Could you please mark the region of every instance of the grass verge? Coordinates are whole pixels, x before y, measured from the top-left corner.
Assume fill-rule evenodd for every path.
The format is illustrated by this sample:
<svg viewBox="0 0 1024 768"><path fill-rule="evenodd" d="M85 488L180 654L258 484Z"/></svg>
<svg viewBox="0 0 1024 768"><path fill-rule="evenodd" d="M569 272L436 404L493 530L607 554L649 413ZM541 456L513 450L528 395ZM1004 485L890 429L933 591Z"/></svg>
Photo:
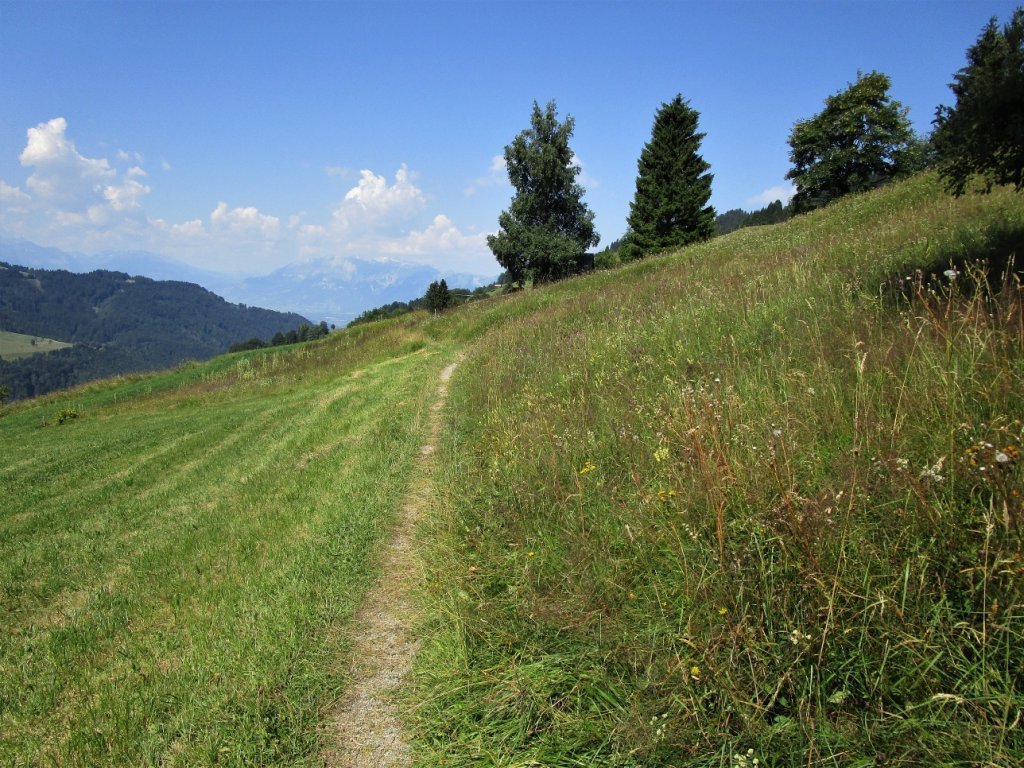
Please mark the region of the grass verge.
<svg viewBox="0 0 1024 768"><path fill-rule="evenodd" d="M484 334L453 379L435 514L423 537L430 563L428 642L419 657L413 697L424 765L665 766L912 765L1015 765L1024 750L1024 561L1021 554L1024 351L1020 283L1001 274L1024 242L1024 204L1010 191L952 200L926 175L779 225L746 230L661 258L537 291L508 302L476 326Z"/></svg>

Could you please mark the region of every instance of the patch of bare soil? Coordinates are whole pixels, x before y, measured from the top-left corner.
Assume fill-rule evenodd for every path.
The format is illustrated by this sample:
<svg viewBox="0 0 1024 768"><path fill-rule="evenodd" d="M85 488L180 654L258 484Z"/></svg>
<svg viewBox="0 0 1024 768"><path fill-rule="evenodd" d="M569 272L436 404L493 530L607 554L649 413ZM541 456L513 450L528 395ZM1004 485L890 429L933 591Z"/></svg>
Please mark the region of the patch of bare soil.
<svg viewBox="0 0 1024 768"><path fill-rule="evenodd" d="M448 382L457 364L453 363L442 372L436 398L431 410L427 441L421 448L414 479L403 505L401 515L384 554L380 580L371 590L355 618L350 682L346 693L329 719L323 763L332 768L397 768L411 765L411 757L406 734L391 697L411 667L418 645L411 636L414 613L412 593L417 573L412 551L414 526L431 490L432 457L440 429L440 412L446 399Z"/></svg>

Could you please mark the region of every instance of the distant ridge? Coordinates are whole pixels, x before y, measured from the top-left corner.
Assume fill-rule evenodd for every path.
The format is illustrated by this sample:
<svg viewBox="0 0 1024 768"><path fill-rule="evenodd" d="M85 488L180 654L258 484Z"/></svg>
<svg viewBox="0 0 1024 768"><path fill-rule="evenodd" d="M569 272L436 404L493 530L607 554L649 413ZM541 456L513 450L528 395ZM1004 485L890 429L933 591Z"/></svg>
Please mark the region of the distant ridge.
<svg viewBox="0 0 1024 768"><path fill-rule="evenodd" d="M13 398L34 396L94 379L129 372L167 368L189 359L204 360L227 351L230 344L252 337L267 338L311 321L301 315L233 304L197 284L177 281L159 281L102 269L81 275L64 270L37 269L0 261L0 330L49 338L75 345L69 348L11 361L0 361L0 385L9 387Z"/></svg>

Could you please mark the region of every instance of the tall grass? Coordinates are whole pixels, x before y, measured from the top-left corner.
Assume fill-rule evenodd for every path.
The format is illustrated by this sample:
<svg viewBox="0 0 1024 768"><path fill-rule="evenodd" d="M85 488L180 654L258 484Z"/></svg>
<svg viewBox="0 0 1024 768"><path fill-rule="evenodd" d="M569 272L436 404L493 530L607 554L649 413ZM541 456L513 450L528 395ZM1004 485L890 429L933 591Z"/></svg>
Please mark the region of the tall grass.
<svg viewBox="0 0 1024 768"><path fill-rule="evenodd" d="M453 380L450 429L442 454L442 497L423 541L431 550L431 620L414 691L424 765L752 765L1015 765L1024 751L1024 630L1021 545L1024 358L1020 284L1003 270L1024 238L1024 204L1010 192L952 200L927 176L838 204L784 225L747 230L659 259L540 291L504 305Z"/></svg>
<svg viewBox="0 0 1024 768"><path fill-rule="evenodd" d="M316 765L323 716L346 682L346 625L376 571L375 553L405 491L444 357L436 345L428 349L414 321L337 334L309 346L233 355L154 376L125 377L18 404L0 422L0 763L7 765Z"/></svg>

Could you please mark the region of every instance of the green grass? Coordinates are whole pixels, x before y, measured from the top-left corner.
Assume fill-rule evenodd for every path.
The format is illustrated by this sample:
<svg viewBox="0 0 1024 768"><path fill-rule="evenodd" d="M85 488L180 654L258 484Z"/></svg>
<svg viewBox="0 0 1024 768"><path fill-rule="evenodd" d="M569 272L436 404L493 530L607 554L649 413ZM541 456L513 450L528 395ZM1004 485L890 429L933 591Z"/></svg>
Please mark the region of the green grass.
<svg viewBox="0 0 1024 768"><path fill-rule="evenodd" d="M334 333L321 343L234 354L152 375L130 375L4 407L0 428L0 763L16 765L317 765L327 714L346 684L348 622L378 569L375 554L407 488L441 369L464 351L451 385L430 505L418 534L424 563L422 650L404 700L421 766L730 766L761 766L1016 765L1024 751L1024 468L1024 323L1019 282L1002 276L1024 244L1024 200L1008 191L951 199L926 175L774 227L754 228L619 269L469 304L435 318L419 312Z"/></svg>
<svg viewBox="0 0 1024 768"><path fill-rule="evenodd" d="M316 765L323 714L345 685L345 626L376 571L374 555L396 511L422 438L439 371L448 361L441 347L427 348L407 327L392 326L294 349L231 356L159 375L99 383L14 407L0 422L0 628L0 763L7 765Z"/></svg>
<svg viewBox="0 0 1024 768"><path fill-rule="evenodd" d="M762 765L1015 765L1024 750L1024 562L1021 543L1024 357L1020 285L997 276L1024 239L1024 200L1010 192L951 200L928 175L777 226L745 230L665 257L539 290L449 322L487 329L453 379L439 482L442 492L423 538L431 568L423 650L411 699L423 765L738 766L751 749ZM967 265L989 258L991 276ZM961 273L952 284L942 273L953 264Z"/></svg>
<svg viewBox="0 0 1024 768"><path fill-rule="evenodd" d="M71 347L71 344L50 339L0 330L0 359L12 360L61 349Z"/></svg>

